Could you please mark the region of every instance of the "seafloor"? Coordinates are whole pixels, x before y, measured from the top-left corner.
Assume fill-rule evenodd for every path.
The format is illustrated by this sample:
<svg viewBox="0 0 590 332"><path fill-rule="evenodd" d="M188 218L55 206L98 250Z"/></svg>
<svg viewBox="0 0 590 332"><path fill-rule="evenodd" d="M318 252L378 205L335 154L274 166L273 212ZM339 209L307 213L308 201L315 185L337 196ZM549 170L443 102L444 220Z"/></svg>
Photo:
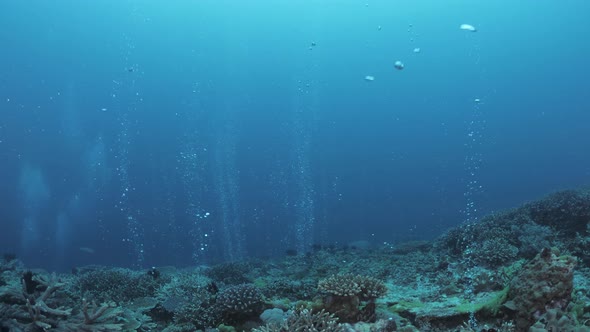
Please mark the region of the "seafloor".
<svg viewBox="0 0 590 332"><path fill-rule="evenodd" d="M27 268L13 255L5 255L0 261L0 331L353 331L590 331L590 190L572 190L560 192L512 210L487 216L476 223L456 227L432 242L411 242L379 247L364 243L343 247L316 245L309 254L288 256L275 260L257 260L186 269L160 267L143 271L95 266L81 267L69 274L52 274L45 271Z"/></svg>

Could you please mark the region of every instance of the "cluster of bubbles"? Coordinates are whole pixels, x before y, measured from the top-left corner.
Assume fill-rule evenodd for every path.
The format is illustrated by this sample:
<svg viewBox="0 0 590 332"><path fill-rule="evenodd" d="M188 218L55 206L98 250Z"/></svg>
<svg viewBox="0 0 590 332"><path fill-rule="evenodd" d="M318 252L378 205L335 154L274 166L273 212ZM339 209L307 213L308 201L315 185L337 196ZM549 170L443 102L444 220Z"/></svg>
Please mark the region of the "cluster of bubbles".
<svg viewBox="0 0 590 332"><path fill-rule="evenodd" d="M479 217L478 206L479 197L484 193L484 189L479 179L480 170L484 162L482 148L486 126L486 122L482 108L483 104L480 98L473 99L470 111L470 118L467 123L467 129L465 145L466 151L464 162L464 167L466 175L464 196L465 200L465 205L462 211L464 215L464 220L468 227L477 222ZM467 280L467 284L464 291L466 298L472 298L474 295L474 285L476 264L472 260L473 249L472 244L468 244L463 254L468 263L468 267L465 273ZM475 329L479 326L474 312L470 312L468 322L469 326ZM459 29L469 32L476 32L477 30L472 24L461 24ZM479 64L479 57L475 55L474 60L476 65ZM465 239L469 243L469 239Z"/></svg>
<svg viewBox="0 0 590 332"><path fill-rule="evenodd" d="M226 260L233 261L239 260L245 255L244 246L245 242L239 200L239 173L236 164L236 140L234 127L231 125L221 131L218 145L216 149L215 162L216 193L220 209L221 229L223 240L225 246L223 252Z"/></svg>
<svg viewBox="0 0 590 332"><path fill-rule="evenodd" d="M129 117L140 109L143 99L136 83L137 76L128 76L120 82L114 81L112 96L118 102L117 123L118 127L117 140L116 139L117 147L115 157L118 163L116 169L116 174L119 180L120 194L115 207L118 208L125 219L128 233L126 237L122 238L122 242L127 243L132 249L132 253L137 266L142 267L145 259L144 244L144 231L143 226L139 218L141 214L141 210L135 210L130 206L129 197L135 193L136 189L131 184L129 177L129 152L133 138L130 134L130 122ZM125 59L125 63L131 63L131 52L135 48L133 43L127 38L127 45ZM127 101L123 102L120 96L128 97Z"/></svg>
<svg viewBox="0 0 590 332"><path fill-rule="evenodd" d="M24 250L28 250L38 245L41 238L41 234L39 228L42 209L50 197L50 188L41 169L28 163L22 167L18 183L19 187L19 197L24 207L25 215L23 222L23 227L22 231L21 244Z"/></svg>
<svg viewBox="0 0 590 332"><path fill-rule="evenodd" d="M202 189L206 187L204 176L205 172L206 157L208 152L207 148L198 145L198 132L189 130L183 147L178 159L180 173L184 191L188 202L186 208L185 215L188 219L188 235L193 246L191 251L193 261L198 264L203 262L207 255L211 245L213 231L211 223L211 213L204 208L203 195L205 194ZM188 121L192 124L196 122L192 119Z"/></svg>
<svg viewBox="0 0 590 332"><path fill-rule="evenodd" d="M223 251L226 259L232 261L244 256L243 222L240 215L239 197L239 172L236 165L236 138L231 135L231 127L229 131L222 131L216 149L214 173L216 194L219 212L215 213L215 219L221 223L215 229L212 225L212 214L203 205L203 195L206 151L197 145L198 137L189 137L178 158L181 176L188 200L186 215L189 216L191 226L189 232L193 245L193 257L195 261L201 261L212 244L212 237L217 229L224 245ZM315 222L315 196L310 157L313 126L313 116L318 92L317 88L310 88L310 83L300 83L294 107L296 113L294 123L294 152L291 172L297 185L295 198L291 203L295 210L294 235L298 252L303 252L311 246L313 229ZM130 95L132 100L127 105L121 105L118 115L119 129L116 158L118 162L117 175L120 182L120 195L117 206L125 217L128 233L123 241L131 245L138 265L142 266L144 259L144 230L140 220L141 212L130 207L129 197L135 190L129 180L129 150L131 143L129 114L136 111L142 100L140 92L136 88L135 81L140 68L130 61L130 52L135 48L133 44L129 43L126 56L126 72L135 74L126 81L113 81L115 88L111 97L116 98L121 94ZM467 221L475 221L477 216L476 196L483 191L477 177L482 160L480 144L484 121L483 122L479 102L477 102L469 125L466 146L465 168L467 173L467 183L464 195L467 201L464 211ZM406 66L400 59L392 62L392 67L397 70L403 70ZM472 32L478 31L472 25L462 24L460 29ZM366 74L365 81L374 81L376 77ZM309 45L310 50L316 49L317 45L315 41ZM414 47L413 53L417 54L421 52L420 47ZM170 221L175 218L172 208L169 216ZM412 24L407 30L414 35ZM103 112L109 111L106 107L99 109ZM198 89L194 88L192 93L197 93ZM313 73L306 73L311 77Z"/></svg>
<svg viewBox="0 0 590 332"><path fill-rule="evenodd" d="M299 253L305 252L312 245L313 239L313 231L315 223L315 189L312 177L312 172L310 156L312 145L312 133L316 122L315 115L317 101L319 92L315 84L306 84L304 89L300 86L304 80L297 82L299 94L294 104L295 117L292 125L294 138L293 146L292 167L291 171L294 177L296 195L293 203L296 217L294 222L295 242L295 247ZM311 71L308 75L312 75Z"/></svg>

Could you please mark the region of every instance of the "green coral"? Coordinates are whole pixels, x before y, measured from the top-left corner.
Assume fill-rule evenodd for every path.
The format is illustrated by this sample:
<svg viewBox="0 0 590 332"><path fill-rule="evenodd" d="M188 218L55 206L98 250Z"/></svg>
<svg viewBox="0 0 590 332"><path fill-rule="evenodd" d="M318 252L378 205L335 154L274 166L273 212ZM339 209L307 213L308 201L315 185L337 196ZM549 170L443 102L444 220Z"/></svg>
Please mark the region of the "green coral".
<svg viewBox="0 0 590 332"><path fill-rule="evenodd" d="M388 308L391 312L396 313L408 311L412 311L413 309L422 308L425 306L425 303L420 301L410 301L400 300L400 301L388 307Z"/></svg>
<svg viewBox="0 0 590 332"><path fill-rule="evenodd" d="M509 288L507 285L503 290L495 292L489 293L485 298L480 301L475 302L471 301L466 302L461 304L456 307L456 311L459 313L470 313L485 312L493 316L497 315L503 304L506 300L508 296Z"/></svg>

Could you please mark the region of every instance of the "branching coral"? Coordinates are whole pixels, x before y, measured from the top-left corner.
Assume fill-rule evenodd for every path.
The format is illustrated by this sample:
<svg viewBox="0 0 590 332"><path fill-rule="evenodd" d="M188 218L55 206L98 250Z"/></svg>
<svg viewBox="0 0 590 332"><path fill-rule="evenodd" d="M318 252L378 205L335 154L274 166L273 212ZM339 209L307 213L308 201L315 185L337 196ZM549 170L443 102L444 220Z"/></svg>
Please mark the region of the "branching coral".
<svg viewBox="0 0 590 332"><path fill-rule="evenodd" d="M259 313L260 309L262 308L263 300L261 292L254 286L250 284L243 284L241 285L232 286L221 291L217 296L216 303L219 307L226 317L233 317L237 315L250 315Z"/></svg>
<svg viewBox="0 0 590 332"><path fill-rule="evenodd" d="M12 279L10 283L0 288L0 298L4 300L0 310L0 327L13 331L43 331L48 330L69 332L78 331L87 332L110 331L122 330L123 325L117 322L122 311L112 303L100 305L90 304L84 301L81 309L77 314L73 314L74 309L60 307L55 297L56 292L65 286L55 274L49 275L34 274L24 273L23 279ZM20 281L20 291L17 285Z"/></svg>
<svg viewBox="0 0 590 332"><path fill-rule="evenodd" d="M220 314L215 305L215 294L217 289L214 283L208 278L192 271L184 271L174 275L171 279L169 283L163 285L157 292L157 297L160 303L157 315L159 320L172 321L178 326L186 326L186 331L193 331L197 329L204 329L218 324L220 320Z"/></svg>
<svg viewBox="0 0 590 332"><path fill-rule="evenodd" d="M251 330L254 332L289 332L293 331L308 332L314 331L321 332L341 332L345 330L343 326L338 323L338 319L333 315L323 310L318 312L313 312L310 310L304 309L304 310L293 312L289 316L281 325L271 324Z"/></svg>
<svg viewBox="0 0 590 332"><path fill-rule="evenodd" d="M383 282L373 277L350 274L340 274L338 275L334 275L326 279L321 280L318 284L318 290L325 293L332 295L346 297L357 296L361 300L371 300L383 296L387 293L387 288Z"/></svg>
<svg viewBox="0 0 590 332"><path fill-rule="evenodd" d="M70 320L61 322L59 328L62 331L73 332L77 331L84 332L119 331L123 329L123 324L118 322L123 312L121 308L117 306L114 302L106 303L99 305L95 303L90 303L84 299L82 303L82 310L77 316Z"/></svg>
<svg viewBox="0 0 590 332"><path fill-rule="evenodd" d="M320 281L318 285L318 290L328 295L324 300L324 304L327 310L335 314L342 322L375 321L375 299L384 295L388 292L385 284L381 281L372 277L350 274L339 274ZM361 307L361 301L366 301L365 305Z"/></svg>
<svg viewBox="0 0 590 332"><path fill-rule="evenodd" d="M65 309L57 307L52 307L47 304L53 294L59 289L65 285L58 280L54 273L50 276L32 275L29 271L25 276L31 275L31 280L36 287L32 288L26 284L27 277L20 279L20 291L18 288L18 279L14 279L0 290L0 298L8 299L10 308L5 308L3 316L8 319L9 328L18 331L19 329L26 330L42 329L42 330L54 327L60 319L67 317L71 314L71 309Z"/></svg>
<svg viewBox="0 0 590 332"><path fill-rule="evenodd" d="M76 295L98 301L102 302L109 301L113 301L119 304L139 298L144 297L154 296L160 285L161 281L146 273L133 271L125 269L92 268L79 271L78 277L73 285L72 290Z"/></svg>

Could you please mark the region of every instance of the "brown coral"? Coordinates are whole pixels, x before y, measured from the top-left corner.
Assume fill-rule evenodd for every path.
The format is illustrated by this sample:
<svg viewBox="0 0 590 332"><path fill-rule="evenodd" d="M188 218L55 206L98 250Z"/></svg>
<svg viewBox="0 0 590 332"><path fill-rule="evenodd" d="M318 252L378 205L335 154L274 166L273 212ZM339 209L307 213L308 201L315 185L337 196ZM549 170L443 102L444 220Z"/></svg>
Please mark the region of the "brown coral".
<svg viewBox="0 0 590 332"><path fill-rule="evenodd" d="M384 296L387 292L387 288L383 282L375 278L368 276L349 274L338 274L330 277L319 282L318 287L320 291L331 295L347 297L358 296L360 300L369 300Z"/></svg>
<svg viewBox="0 0 590 332"><path fill-rule="evenodd" d="M522 268L516 277L514 277L510 284L510 290L508 296L509 300L504 306L516 311L517 317L517 327L520 329L528 329L534 321L534 315L540 315L553 308L564 309L571 299L571 295L573 288L573 271L576 264L576 259L571 256L558 256L558 251L547 248L541 251L535 258Z"/></svg>
<svg viewBox="0 0 590 332"><path fill-rule="evenodd" d="M387 288L383 282L373 277L350 274L339 274L320 281L317 288L322 292L328 295L324 300L324 305L329 312L334 313L342 322L355 322L362 321L371 322L376 320L374 300L386 294ZM362 301L366 302L364 306L360 306Z"/></svg>

